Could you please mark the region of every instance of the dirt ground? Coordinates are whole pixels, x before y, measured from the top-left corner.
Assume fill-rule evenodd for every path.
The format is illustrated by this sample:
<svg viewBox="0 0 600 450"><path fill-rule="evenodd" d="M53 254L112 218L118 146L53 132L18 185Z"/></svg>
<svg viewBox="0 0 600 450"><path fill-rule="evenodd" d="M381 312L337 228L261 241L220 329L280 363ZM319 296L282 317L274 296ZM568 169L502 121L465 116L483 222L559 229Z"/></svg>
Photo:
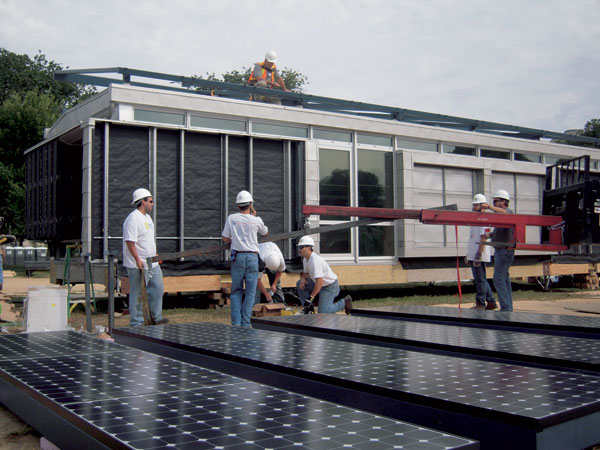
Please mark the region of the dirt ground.
<svg viewBox="0 0 600 450"><path fill-rule="evenodd" d="M576 295L570 293L566 294L564 299L549 301L515 301L514 306L515 311L519 311L600 317L600 291L589 291ZM41 436L24 422L0 404L0 450L39 449ZM185 310L170 309L165 311L165 317L168 317L171 323L177 323L207 321L229 323L229 313L227 309L215 310L196 310L192 312ZM15 296L26 296L30 286L45 286L50 285L48 278L20 277L5 271L3 292L0 292L0 299ZM76 331L85 329L85 315L82 307L78 306L69 319L69 323ZM106 314L92 315L92 329L96 332L96 325L107 327L108 321ZM129 323L129 316L123 315L115 318L115 327L126 327ZM106 295L104 286L98 285L94 287L97 295ZM72 292L76 294L84 294L84 289L82 285L78 285L73 288ZM463 304L461 308L470 308L472 304ZM458 307L458 304L437 306Z"/></svg>

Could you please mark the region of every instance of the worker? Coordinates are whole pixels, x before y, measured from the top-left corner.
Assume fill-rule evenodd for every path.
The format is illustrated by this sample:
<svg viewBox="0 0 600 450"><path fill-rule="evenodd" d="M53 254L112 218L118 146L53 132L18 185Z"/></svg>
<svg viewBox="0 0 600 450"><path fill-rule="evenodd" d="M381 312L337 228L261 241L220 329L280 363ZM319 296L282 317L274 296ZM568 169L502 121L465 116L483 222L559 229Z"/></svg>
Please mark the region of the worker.
<svg viewBox="0 0 600 450"><path fill-rule="evenodd" d="M298 297L301 299L305 312L309 311L316 296L319 295L318 313L335 313L344 309L347 315L352 308L352 299L350 295L345 296L344 298L334 302L335 298L340 292L337 276L323 258L313 251L314 241L312 237L308 236L303 236L299 241L297 245L303 264L303 271L296 285Z"/></svg>
<svg viewBox="0 0 600 450"><path fill-rule="evenodd" d="M480 226L471 226L465 261L471 268L474 284L476 288L476 303L473 309L480 309L495 310L497 306L493 293L487 280L486 269L486 264L489 264L491 259L490 253L490 247L483 243L488 239L487 235L491 229ZM484 194L477 194L473 197L472 206L472 212L482 212L482 204L488 203Z"/></svg>
<svg viewBox="0 0 600 450"><path fill-rule="evenodd" d="M259 260L258 232L263 236L267 235L268 230L261 218L250 214L253 201L253 197L248 191L242 190L236 195L236 204L240 212L229 215L222 232L223 242L232 244L230 252L232 287L230 298L231 302L231 321L232 325L250 328L250 319L255 299L259 266Z"/></svg>
<svg viewBox="0 0 600 450"><path fill-rule="evenodd" d="M262 292L268 302L285 303L284 295L281 286L280 279L286 268L285 261L282 253L278 246L272 242L259 243L259 250L260 266L264 265L264 269L263 273L266 273L269 283L269 289L266 288L262 282L262 274L259 274L257 282L257 288L255 304L260 302L260 297Z"/></svg>
<svg viewBox="0 0 600 450"><path fill-rule="evenodd" d="M151 322L158 325L167 323L168 319L162 316L162 302L164 290L162 271L157 261L148 267L146 259L157 255L154 224L150 215L154 206L153 196L146 188L140 188L133 191L131 204L135 205L135 209L128 215L123 224L123 265L127 270L130 286L129 301L130 327L141 326L144 322L141 300L141 274L143 270Z"/></svg>
<svg viewBox="0 0 600 450"><path fill-rule="evenodd" d="M513 311L512 288L509 272L510 267L514 259L514 233L512 228L495 227L491 237L491 241L495 249L494 260L494 271L493 280L501 310L504 311ZM488 209L498 214L513 214L513 212L509 207L510 197L507 191L503 190L498 190L494 193L493 200L493 205L484 202L481 207L484 211Z"/></svg>
<svg viewBox="0 0 600 450"><path fill-rule="evenodd" d="M248 85L269 89L280 89L286 92L289 92L284 81L276 67L277 56L275 51L271 50L266 53L264 61L255 63L254 67L248 80ZM281 105L281 101L278 97L264 96L259 96L258 101L269 103L277 104Z"/></svg>

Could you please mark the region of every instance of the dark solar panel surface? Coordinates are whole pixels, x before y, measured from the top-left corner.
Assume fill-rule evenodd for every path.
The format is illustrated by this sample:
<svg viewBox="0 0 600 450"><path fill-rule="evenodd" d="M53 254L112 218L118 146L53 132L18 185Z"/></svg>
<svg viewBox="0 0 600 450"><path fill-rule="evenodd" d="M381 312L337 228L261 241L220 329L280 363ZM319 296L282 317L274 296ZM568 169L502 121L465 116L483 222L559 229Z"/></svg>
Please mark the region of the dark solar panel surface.
<svg viewBox="0 0 600 450"><path fill-rule="evenodd" d="M387 390L391 396L408 394L420 396L450 410L463 411L466 406L472 406L501 420L506 419L505 413L529 426L545 426L600 410L600 377L576 373L550 370L394 349L256 329L243 329L217 324L184 324L119 330L118 332L170 345L176 343L183 349L199 352L219 352L257 363L268 363L303 371L308 376L315 374L336 378L342 385L344 380L359 383L366 389Z"/></svg>
<svg viewBox="0 0 600 450"><path fill-rule="evenodd" d="M329 333L385 342L445 349L460 352L468 351L477 354L509 359L515 359L593 371L600 371L600 340L572 337L525 333L524 332L435 324L422 322L395 320L362 316L353 316L329 314L253 318L253 322L259 328L263 323L270 326L279 325L281 331L292 331L297 328L323 333Z"/></svg>
<svg viewBox="0 0 600 450"><path fill-rule="evenodd" d="M110 437L117 444L139 449L154 448L245 448L344 448L351 444L353 448L367 449L392 447L411 448L419 446L434 449L457 448L477 448L473 441L252 382L164 357L114 344L73 332L54 332L0 336L0 379L25 386L41 396L43 402L59 415L83 420Z"/></svg>
<svg viewBox="0 0 600 450"><path fill-rule="evenodd" d="M453 321L477 323L502 326L521 327L552 330L564 330L592 334L596 338L600 338L600 317L577 316L521 312L475 310L468 308L459 308L414 305L398 305L394 306L365 308L353 308L352 315L385 315L391 318L398 317L447 321Z"/></svg>

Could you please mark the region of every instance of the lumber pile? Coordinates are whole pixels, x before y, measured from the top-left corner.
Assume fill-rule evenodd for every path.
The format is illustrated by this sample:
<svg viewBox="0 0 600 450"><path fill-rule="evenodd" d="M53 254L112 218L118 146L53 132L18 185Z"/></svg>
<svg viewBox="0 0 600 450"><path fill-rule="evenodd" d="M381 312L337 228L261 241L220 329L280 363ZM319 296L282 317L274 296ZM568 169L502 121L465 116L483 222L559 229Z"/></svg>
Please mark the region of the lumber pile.
<svg viewBox="0 0 600 450"><path fill-rule="evenodd" d="M595 268L590 268L588 274L584 274L576 275L573 282L573 287L581 289L594 290L599 288L599 281L598 274Z"/></svg>

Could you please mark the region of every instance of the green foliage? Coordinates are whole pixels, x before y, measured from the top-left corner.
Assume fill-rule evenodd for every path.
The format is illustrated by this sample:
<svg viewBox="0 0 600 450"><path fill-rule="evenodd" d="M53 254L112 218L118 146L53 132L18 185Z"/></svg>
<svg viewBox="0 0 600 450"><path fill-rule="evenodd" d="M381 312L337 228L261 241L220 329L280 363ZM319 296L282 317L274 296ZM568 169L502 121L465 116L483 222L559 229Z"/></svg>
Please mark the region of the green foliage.
<svg viewBox="0 0 600 450"><path fill-rule="evenodd" d="M19 237L24 236L25 186L24 151L42 140L44 128L51 126L58 117L61 111L96 93L95 88L71 83L55 81L53 77L53 71L62 69L61 65L53 61L48 61L41 51L32 58L26 55L19 55L0 47L0 215L6 217L3 232L9 232Z"/></svg>
<svg viewBox="0 0 600 450"><path fill-rule="evenodd" d="M578 136L585 136L600 139L600 119L591 119L585 124L584 128L579 130L575 130L574 134ZM596 145L589 143L574 143L563 140L558 139L552 142L573 145L585 147L597 147Z"/></svg>
<svg viewBox="0 0 600 450"><path fill-rule="evenodd" d="M19 55L0 47L0 104L15 93L24 93L34 90L51 95L58 103L61 110L67 108L92 95L96 92L95 88L78 84L53 80L54 71L64 69L61 65L53 61L48 61L45 55L39 52L32 59L26 55Z"/></svg>
<svg viewBox="0 0 600 450"><path fill-rule="evenodd" d="M600 138L600 119L590 119L586 124L583 130L582 131L582 135L591 137Z"/></svg>
<svg viewBox="0 0 600 450"><path fill-rule="evenodd" d="M300 72L286 67L280 71L281 76L285 82L287 88L292 91L300 93L304 91L305 86L309 84L308 77L304 75ZM240 70L234 70L224 73L221 77L217 76L213 73L211 74L207 73L204 79L211 81L220 81L237 84L246 84L250 76L253 67L244 67Z"/></svg>

